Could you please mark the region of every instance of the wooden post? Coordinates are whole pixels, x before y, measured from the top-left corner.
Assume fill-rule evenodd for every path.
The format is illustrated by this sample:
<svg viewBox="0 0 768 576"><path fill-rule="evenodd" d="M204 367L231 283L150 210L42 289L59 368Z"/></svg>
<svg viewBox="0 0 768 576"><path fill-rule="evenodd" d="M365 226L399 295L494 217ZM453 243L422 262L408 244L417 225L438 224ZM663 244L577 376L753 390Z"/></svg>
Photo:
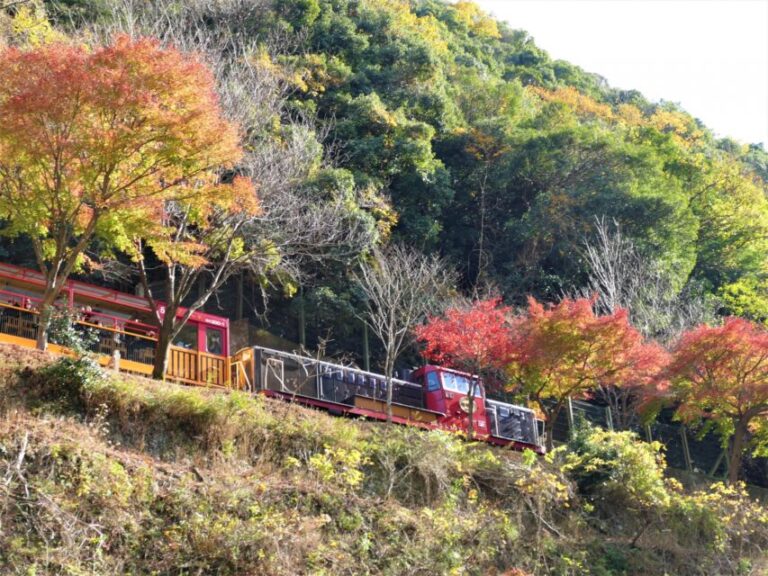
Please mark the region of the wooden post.
<svg viewBox="0 0 768 576"><path fill-rule="evenodd" d="M299 343L302 348L306 348L306 325L305 310L304 293L303 286L300 287L299 302Z"/></svg>
<svg viewBox="0 0 768 576"><path fill-rule="evenodd" d="M370 359L369 338L368 327L367 323L363 322L363 363L365 371L370 372Z"/></svg>
<svg viewBox="0 0 768 576"><path fill-rule="evenodd" d="M712 468L707 474L713 478L723 459L726 454L727 450L723 449L717 459ZM726 477L728 472L728 460L726 457Z"/></svg>
<svg viewBox="0 0 768 576"><path fill-rule="evenodd" d="M679 431L681 438L686 468L690 473L693 469L692 460L687 439L687 435L685 426L681 424Z"/></svg>
<svg viewBox="0 0 768 576"><path fill-rule="evenodd" d="M112 368L117 372L119 372L120 368L120 351L117 349L113 351L112 360Z"/></svg>

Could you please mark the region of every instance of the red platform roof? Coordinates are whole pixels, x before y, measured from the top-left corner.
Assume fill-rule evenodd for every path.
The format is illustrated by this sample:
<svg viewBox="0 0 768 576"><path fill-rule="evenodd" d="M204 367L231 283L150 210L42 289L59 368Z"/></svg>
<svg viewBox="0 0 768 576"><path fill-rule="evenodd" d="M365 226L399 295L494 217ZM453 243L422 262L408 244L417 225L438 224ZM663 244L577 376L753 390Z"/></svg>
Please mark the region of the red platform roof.
<svg viewBox="0 0 768 576"><path fill-rule="evenodd" d="M152 312L148 301L145 297L137 296L98 286L74 280L68 280L65 285L65 291L71 290L76 295L87 297L108 304L115 304L119 306L150 313ZM16 280L42 288L46 285L45 278L41 272L34 270L0 262L0 277ZM228 318L197 311L191 315L190 320L213 326L228 328L229 322ZM157 302L162 315L165 309L165 303ZM181 308L178 313L178 317L186 313L186 308Z"/></svg>

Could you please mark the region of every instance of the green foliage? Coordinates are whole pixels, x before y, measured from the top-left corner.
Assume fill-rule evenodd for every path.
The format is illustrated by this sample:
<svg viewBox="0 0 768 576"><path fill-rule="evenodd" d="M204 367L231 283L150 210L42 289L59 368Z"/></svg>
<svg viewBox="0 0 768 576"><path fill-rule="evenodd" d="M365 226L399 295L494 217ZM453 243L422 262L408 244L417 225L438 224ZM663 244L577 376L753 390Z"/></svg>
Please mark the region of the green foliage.
<svg viewBox="0 0 768 576"><path fill-rule="evenodd" d="M82 410L86 405L87 394L95 387L102 385L106 382L106 377L103 371L93 358L86 356L77 357L63 357L33 372L27 371L22 372L25 382L28 386L26 392L36 401L57 406L63 410Z"/></svg>
<svg viewBox="0 0 768 576"><path fill-rule="evenodd" d="M513 30L484 13L472 2L384 0L280 0L237 9L217 3L172 5L173 16L193 12L215 37L281 38L258 46L251 58L286 94L285 118L273 113L250 137L253 148L290 142L289 116L315 117L329 128L324 148L316 142L315 165L297 184L309 194L340 195L350 199L350 222L379 227L379 240L392 238L427 251L439 251L463 271L462 287L488 283L498 287L507 302L522 303L527 293L546 301L583 287L588 269L580 251L597 215L616 220L645 257L658 263L673 293L689 285L702 286L702 297L723 297L725 312L763 319L768 228L768 203L765 199L767 155L760 145L743 146L727 138L717 139L691 116L672 103L652 104L636 91L612 89L604 79L563 60L552 60L524 30ZM46 4L54 24L115 20L102 0L68 0ZM346 299L348 268L321 269L310 266L317 288ZM287 302L275 304L270 320L288 337L295 329L295 319L286 315ZM348 330L346 318L311 329L309 341ZM329 345L330 353L359 346L359 337L345 335ZM107 221L98 235L113 238L121 223ZM137 17L154 13L149 5L134 5ZM323 156L331 158L334 169L319 169ZM282 297L290 298L296 290L288 289ZM293 47L302 41L300 55Z"/></svg>
<svg viewBox="0 0 768 576"><path fill-rule="evenodd" d="M593 574L601 576L683 574L760 573L760 552L768 543L768 519L763 508L740 489L717 486L688 495L672 482L660 481L663 461L653 447L637 443L630 435L582 431L571 445L575 452L558 451L556 467L530 453L524 455L464 441L460 435L349 421L242 393L220 394L114 375L91 377L67 363L41 364L41 358L14 357L0 350L3 362L34 365L15 386L26 394L2 396L15 404L15 417L0 419L0 465L6 471L3 497L16 504L5 509L0 547L0 572L11 574L112 573L319 574L398 574L414 570L422 574ZM77 401L39 404L42 392L75 395ZM40 419L24 411L31 406L40 413Z"/></svg>
<svg viewBox="0 0 768 576"><path fill-rule="evenodd" d="M669 496L664 478L666 465L659 442L646 443L640 441L633 432L615 432L594 428L583 421L575 430L565 449L559 448L553 457L563 471L577 482L580 492L595 501L608 500L607 505L611 506L621 503L625 505L642 508L664 507L669 503Z"/></svg>
<svg viewBox="0 0 768 576"><path fill-rule="evenodd" d="M753 277L746 276L740 278L734 282L722 286L718 292L719 297L725 313L732 316L737 316L764 323L768 320L768 288L763 281L760 281Z"/></svg>
<svg viewBox="0 0 768 576"><path fill-rule="evenodd" d="M82 326L78 327L76 323L76 316L74 312L68 308L63 308L59 309L55 309L52 315L49 328L49 338L52 343L60 345L69 349L77 356L83 356L97 344L99 340L99 335L97 331Z"/></svg>

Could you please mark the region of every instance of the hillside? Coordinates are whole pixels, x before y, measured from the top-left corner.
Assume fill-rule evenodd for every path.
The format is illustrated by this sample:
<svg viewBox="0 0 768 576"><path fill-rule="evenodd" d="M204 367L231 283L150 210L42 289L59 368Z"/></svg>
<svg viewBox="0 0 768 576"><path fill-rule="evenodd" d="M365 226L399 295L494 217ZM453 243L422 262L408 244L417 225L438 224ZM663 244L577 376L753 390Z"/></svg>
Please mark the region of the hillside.
<svg viewBox="0 0 768 576"><path fill-rule="evenodd" d="M499 291L509 303L523 304L528 294L548 301L586 286L591 268L583 254L585 240L594 240L596 217L618 224L665 286L664 298L697 302L707 320L716 314L735 314L761 321L768 318L768 287L765 283L768 222L766 184L768 156L762 146L715 138L708 128L673 103L648 101L636 90L618 90L569 61L553 60L524 31L490 18L469 1L450 3L437 0L289 0L254 2L185 2L183 10L162 2L130 5L106 0L47 2L50 19L62 29L87 36L125 28L203 49L218 68L231 71L220 88L255 152L246 162L266 203L285 200L280 191L290 185L313 198L345 198L349 221L376 227L375 244L395 239L424 252L438 252L461 272L461 288ZM304 330L310 346L332 332L332 351L360 353L354 311L361 307L360 296L348 287L353 255L335 245L322 263L303 261L303 299L293 298L296 282L270 290L269 326L295 342ZM658 311L650 336L667 336L668 320ZM243 52L250 71L231 56ZM258 309L260 297L254 293L247 303ZM285 242L290 230L274 241Z"/></svg>
<svg viewBox="0 0 768 576"><path fill-rule="evenodd" d="M468 443L444 433L430 433L334 418L298 407L236 393L224 394L102 373L74 361L53 362L45 355L4 346L0 352L3 390L0 430L0 475L3 487L0 538L0 570L5 574L510 574L648 574L761 574L768 567L763 551L768 543L768 518L762 507L721 486L689 495L657 475L652 448L629 443L618 434L613 439L584 437L568 458L560 453L553 462ZM596 461L600 445L609 449Z"/></svg>
<svg viewBox="0 0 768 576"><path fill-rule="evenodd" d="M741 485L744 459L768 455L768 155L762 147L719 138L678 106L612 88L600 77L548 56L525 32L495 21L469 1L415 0L25 0L0 6L0 327L6 342L65 346L76 355L64 359L0 344L0 574L414 574L657 576L768 574L768 510ZM394 369L432 362L419 381L403 382L416 415L430 417L443 431L425 431L329 415L246 393L177 386L164 379L228 387L233 365L239 383L257 385L241 347L258 367L264 360L247 347L265 341L386 375L296 365L296 393L306 379L323 406L343 407L394 396ZM533 407L550 425L568 420L568 442L543 457L467 441L457 427L472 437L475 386L524 406L529 434L506 433L492 401L484 426L505 440L536 438ZM661 444L639 442L633 433L596 430L570 413L573 398L589 399L610 429L640 430L655 417L682 421L664 429L682 446L686 486L671 476ZM726 467L729 485L693 478L699 462L689 455L688 437L717 437L710 476ZM154 381L101 370L89 354L158 378ZM647 427L647 439L667 437Z"/></svg>
<svg viewBox="0 0 768 576"><path fill-rule="evenodd" d="M271 305L259 322L286 338L313 346L326 338L331 352L362 355L356 312L364 305L349 281L358 256L391 239L445 257L460 273L462 290L498 290L507 302L521 305L529 294L547 301L586 287L591 273L583 242L594 241L596 218L618 224L662 286L647 335L669 338L671 305L699 309L697 321L731 313L759 321L768 320L766 171L768 156L762 146L715 138L707 127L674 104L649 102L638 91L613 89L601 78L565 61L551 59L525 32L490 18L469 1L450 3L437 0L264 0L249 2L124 3L117 0L64 0L8 9L0 29L9 44L35 44L68 35L89 41L127 30L202 52L215 69L226 113L242 126L248 152L241 168L256 180L263 205L279 230L262 232L281 260L246 280L246 288L226 287L232 297L208 304L235 317ZM336 201L343 210L298 223L280 212L280 206ZM307 232L322 219L365 230L366 238L321 240L322 231ZM3 246L11 260L33 264L32 252L21 242ZM136 272L121 281L136 284Z"/></svg>

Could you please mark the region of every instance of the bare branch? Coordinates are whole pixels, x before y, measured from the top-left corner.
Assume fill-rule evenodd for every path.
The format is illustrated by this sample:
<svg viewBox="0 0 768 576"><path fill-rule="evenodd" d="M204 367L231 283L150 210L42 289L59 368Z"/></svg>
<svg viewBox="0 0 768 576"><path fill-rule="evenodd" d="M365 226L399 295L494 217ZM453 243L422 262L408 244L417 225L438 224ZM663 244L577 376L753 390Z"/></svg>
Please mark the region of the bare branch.
<svg viewBox="0 0 768 576"><path fill-rule="evenodd" d="M382 343L385 353L385 374L387 386L388 421L392 418L392 389L391 382L396 360L412 341L412 328L427 316L441 311L456 283L456 274L448 268L442 260L434 256L426 256L400 245L393 245L383 250L374 250L372 261L362 265L355 279L366 297L366 308L358 317L365 322Z"/></svg>

